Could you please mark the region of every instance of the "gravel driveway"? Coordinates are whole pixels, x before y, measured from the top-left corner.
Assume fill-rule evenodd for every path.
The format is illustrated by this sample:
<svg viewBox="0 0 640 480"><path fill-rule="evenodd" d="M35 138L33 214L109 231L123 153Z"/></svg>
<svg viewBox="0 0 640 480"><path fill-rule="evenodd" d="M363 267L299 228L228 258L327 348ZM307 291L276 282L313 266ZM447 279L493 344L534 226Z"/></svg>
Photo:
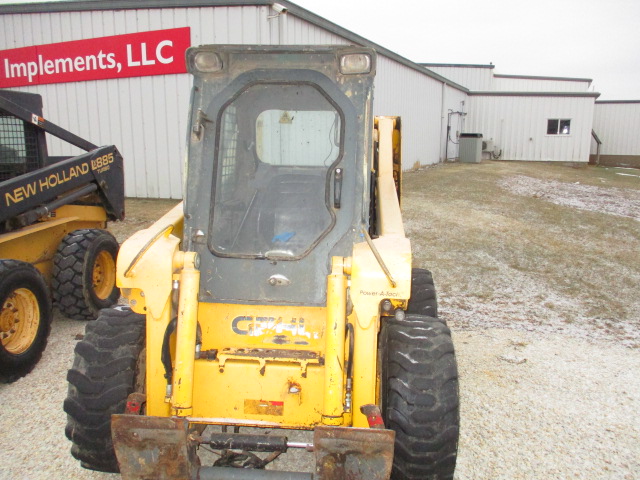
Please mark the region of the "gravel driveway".
<svg viewBox="0 0 640 480"><path fill-rule="evenodd" d="M460 480L499 479L638 479L640 473L640 351L602 342L598 343L556 334L500 329L453 330L460 371L462 411L461 439L456 478ZM75 336L84 332L84 323L66 319L58 315L43 359L30 375L10 385L0 385L0 403L2 407L0 426L0 478L10 480L116 479L117 475L103 474L82 469L69 453L70 444L64 436L65 416L61 407L66 393L66 371L71 365Z"/></svg>
<svg viewBox="0 0 640 480"><path fill-rule="evenodd" d="M640 364L640 352L609 344L597 344L561 335L494 329L481 331L456 331L454 339L458 354L461 390L461 438L456 477L461 480L482 479L621 479L628 480L640 478Z"/></svg>

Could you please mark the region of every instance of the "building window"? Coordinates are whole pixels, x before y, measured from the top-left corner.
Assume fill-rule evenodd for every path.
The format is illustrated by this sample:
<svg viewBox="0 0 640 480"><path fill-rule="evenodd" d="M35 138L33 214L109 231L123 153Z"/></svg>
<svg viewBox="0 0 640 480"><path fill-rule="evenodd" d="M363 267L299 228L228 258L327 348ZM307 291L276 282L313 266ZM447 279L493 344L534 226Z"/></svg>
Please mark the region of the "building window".
<svg viewBox="0 0 640 480"><path fill-rule="evenodd" d="M548 119L547 130L547 135L570 135L571 120L569 119Z"/></svg>

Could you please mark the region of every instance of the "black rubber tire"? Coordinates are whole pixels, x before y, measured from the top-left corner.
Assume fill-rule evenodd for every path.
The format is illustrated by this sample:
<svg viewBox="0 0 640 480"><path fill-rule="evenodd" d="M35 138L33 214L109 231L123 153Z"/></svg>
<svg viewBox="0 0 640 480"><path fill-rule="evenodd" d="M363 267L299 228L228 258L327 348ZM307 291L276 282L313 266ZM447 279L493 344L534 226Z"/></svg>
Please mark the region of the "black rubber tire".
<svg viewBox="0 0 640 480"><path fill-rule="evenodd" d="M39 361L46 346L52 319L51 303L48 288L40 272L31 264L17 260L3 259L0 262L0 309L2 316L0 322L0 336L4 338L0 342L0 383L7 383L15 381L30 372ZM30 300L33 315L33 337L29 345L16 345L10 338L5 336L15 329L13 321L16 315L24 315L24 309L14 303L16 299L15 294L19 289L21 293L20 298L24 299L26 295Z"/></svg>
<svg viewBox="0 0 640 480"><path fill-rule="evenodd" d="M382 410L385 426L396 432L393 466L391 480L445 480L453 479L457 454L459 431L459 397L457 365L449 328L438 319L416 315L407 315L404 320L388 319L383 325L380 337L381 363L381 390Z"/></svg>
<svg viewBox="0 0 640 480"><path fill-rule="evenodd" d="M84 229L74 231L65 236L61 242L53 259L52 286L52 293L55 306L67 317L78 320L88 320L96 318L101 309L111 307L118 301L120 294L119 290L115 285L115 264L119 247L118 243L111 233L98 229ZM109 277L107 291L98 295L94 282L94 269L96 264L101 265L100 259L108 259L109 267L103 267L107 270L101 278ZM108 257L99 257L104 253Z"/></svg>
<svg viewBox="0 0 640 480"><path fill-rule="evenodd" d="M417 268L412 268L411 296L408 304L407 313L427 316L437 318L438 312L436 290L431 272L425 269Z"/></svg>
<svg viewBox="0 0 640 480"><path fill-rule="evenodd" d="M73 442L71 452L84 468L106 472L119 472L111 436L111 414L124 413L128 396L135 391L142 391L144 378L141 368L144 364L143 352L145 345L145 316L132 312L129 307L119 306L101 311L97 320L87 323L85 338L76 345L74 363L67 375L68 385L68 395L64 402L64 410L67 414L66 437Z"/></svg>

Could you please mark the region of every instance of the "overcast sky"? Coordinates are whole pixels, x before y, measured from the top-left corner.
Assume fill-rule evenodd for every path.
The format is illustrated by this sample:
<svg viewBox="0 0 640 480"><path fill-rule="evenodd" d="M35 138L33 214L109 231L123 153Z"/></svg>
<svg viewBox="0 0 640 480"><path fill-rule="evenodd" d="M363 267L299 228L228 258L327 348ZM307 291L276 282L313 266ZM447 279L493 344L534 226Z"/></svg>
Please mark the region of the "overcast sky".
<svg viewBox="0 0 640 480"><path fill-rule="evenodd" d="M416 62L495 64L495 73L593 78L593 88L602 94L601 99L640 99L640 0L362 0L293 0L297 4L403 56ZM26 0L0 0L0 3L22 3Z"/></svg>
<svg viewBox="0 0 640 480"><path fill-rule="evenodd" d="M495 64L495 73L592 78L594 89L602 94L601 99L640 99L640 0L394 0L294 0L295 3L403 56L418 63L450 63Z"/></svg>

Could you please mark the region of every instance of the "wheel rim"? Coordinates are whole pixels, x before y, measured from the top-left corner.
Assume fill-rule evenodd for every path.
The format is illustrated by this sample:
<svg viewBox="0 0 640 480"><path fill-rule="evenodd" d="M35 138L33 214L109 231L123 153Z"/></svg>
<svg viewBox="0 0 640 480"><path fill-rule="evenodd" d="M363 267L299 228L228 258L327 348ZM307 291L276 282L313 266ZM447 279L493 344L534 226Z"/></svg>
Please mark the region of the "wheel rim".
<svg viewBox="0 0 640 480"><path fill-rule="evenodd" d="M25 288L21 288L13 291L4 302L0 316L0 336L2 345L6 351L14 355L18 355L23 353L28 350L33 343L37 335L40 321L40 310L37 298L33 292Z"/></svg>
<svg viewBox="0 0 640 480"><path fill-rule="evenodd" d="M98 254L93 268L92 277L93 290L96 296L101 300L106 300L111 294L115 286L115 261L109 252L103 250Z"/></svg>

